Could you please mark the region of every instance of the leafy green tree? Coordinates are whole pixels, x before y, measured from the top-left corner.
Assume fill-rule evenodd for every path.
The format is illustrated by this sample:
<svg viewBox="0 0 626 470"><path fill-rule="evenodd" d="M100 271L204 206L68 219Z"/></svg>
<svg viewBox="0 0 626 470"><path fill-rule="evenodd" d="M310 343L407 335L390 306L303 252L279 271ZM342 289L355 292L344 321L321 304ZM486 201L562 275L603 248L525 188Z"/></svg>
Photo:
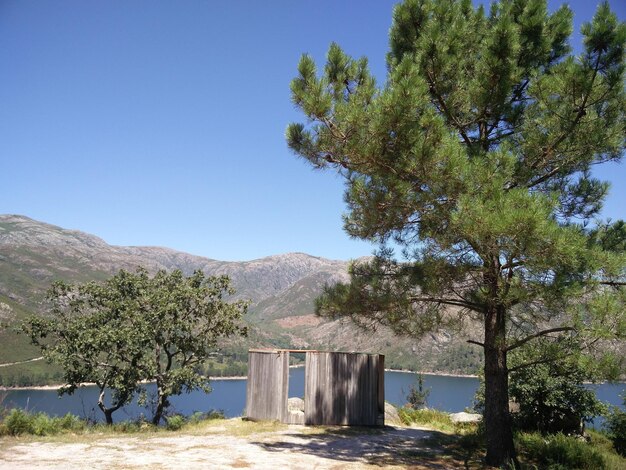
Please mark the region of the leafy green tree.
<svg viewBox="0 0 626 470"><path fill-rule="evenodd" d="M594 417L606 413L607 409L597 398L594 391L584 386L584 382L597 377L598 371L589 369L589 364L582 353L576 337L562 339L557 343L544 339L530 346L518 349L510 359L510 395L520 408L514 415L514 423L516 427L526 430L535 430L545 433L583 433L585 423L591 422ZM546 356L552 360L546 361ZM525 367L517 366L531 364Z"/></svg>
<svg viewBox="0 0 626 470"><path fill-rule="evenodd" d="M617 407L613 407L606 420L605 427L613 443L615 449L621 456L626 456L626 412ZM622 397L624 406L626 406L626 393Z"/></svg>
<svg viewBox="0 0 626 470"><path fill-rule="evenodd" d="M138 282L141 277L121 270L117 275L102 284L92 282L77 286L61 282L54 283L47 296L52 304L51 315L44 317L33 316L24 322L23 329L29 336L32 343L40 347L46 360L59 365L64 371L62 379L66 385L59 389L59 394L73 394L78 387L85 382L94 383L99 389L98 407L104 414L107 424L113 424L113 413L130 401L139 388L140 381L144 378L140 368L145 353L138 330L133 323L133 313L139 310L142 292ZM107 388L112 391L110 403L106 401Z"/></svg>
<svg viewBox="0 0 626 470"><path fill-rule="evenodd" d="M244 301L226 302L223 296L235 294L227 276L206 278L202 271L197 271L190 277L186 277L178 270L171 273L160 271L150 281L150 307L140 321L148 347L143 366L146 377L156 382L157 390L156 408L152 421L154 425L159 424L169 404L169 396L198 389L210 391L209 379L197 372L202 364L216 347L218 339L234 335L246 335L247 331L240 321L247 308L248 303Z"/></svg>
<svg viewBox="0 0 626 470"><path fill-rule="evenodd" d="M366 58L350 59L337 44L331 44L321 77L311 57L304 54L298 66L299 75L291 83L293 103L306 115L309 124L291 123L286 132L289 147L317 168L335 170L345 178L348 212L344 217L345 230L352 236L380 243L381 249L372 262L352 265L350 283L328 288L317 304L320 315L346 315L364 326L377 321L391 326L398 334L415 335L468 318L483 322L485 338L468 340L484 349L486 394L484 419L487 433L487 464L497 466L516 461L508 404L508 353L532 340L581 328L596 316L608 315L605 308L624 277L624 258L592 243L584 222L598 215L609 185L592 177L591 166L620 159L624 148L626 101L623 83L626 28L603 2L591 22L583 25L584 53L572 56L567 42L572 30L572 13L566 5L549 14L545 0L505 0L493 4L489 12L467 0L407 0L394 7L386 83L379 87L369 71ZM397 261L389 241L399 247L405 260Z"/></svg>
<svg viewBox="0 0 626 470"><path fill-rule="evenodd" d="M23 326L33 343L40 346L46 359L60 365L64 371L63 380L68 384L60 389L60 393L73 393L81 383L94 382L100 390L98 405L104 414L108 424L112 424L112 414L131 400L140 389L142 381L156 381L157 395L153 424L159 424L169 404L168 397L198 388L209 391L208 378L198 373L197 369L216 345L219 338L247 332L239 322L248 307L244 301L226 302L223 297L233 293L227 277L206 277L200 270L187 278L179 270L168 273L160 270L151 278L146 270L139 268L134 274L123 270L103 283L92 282L75 286L60 282L53 285L48 295L53 304L51 315L44 317L30 317ZM112 391L111 404L105 404L105 393L108 388Z"/></svg>

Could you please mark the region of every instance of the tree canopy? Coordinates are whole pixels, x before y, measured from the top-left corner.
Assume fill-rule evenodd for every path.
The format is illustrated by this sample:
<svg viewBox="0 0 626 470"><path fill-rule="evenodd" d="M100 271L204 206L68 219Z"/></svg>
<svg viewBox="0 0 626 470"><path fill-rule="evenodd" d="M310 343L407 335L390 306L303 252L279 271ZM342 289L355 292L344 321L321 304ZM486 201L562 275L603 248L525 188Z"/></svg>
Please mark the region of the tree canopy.
<svg viewBox="0 0 626 470"><path fill-rule="evenodd" d="M217 345L218 339L237 334L246 335L246 329L240 321L247 308L247 303L243 301L228 302L223 298L234 293L227 277L206 277L200 270L186 278L179 269L170 273L161 270L151 277L145 269L140 268L134 273L122 270L103 283L91 282L79 285L72 285L62 282L55 283L47 295L52 304L51 314L46 317L32 317L24 323L24 328L33 343L40 346L46 359L63 367L66 384L59 392L72 394L83 382L95 383L100 391L98 405L105 415L107 423L112 423L112 413L130 401L146 381L156 381L157 393L153 423L158 425L169 403L169 396L196 389L210 390L208 378L198 373L197 368ZM111 404L106 404L105 393L108 388L112 391Z"/></svg>
<svg viewBox="0 0 626 470"><path fill-rule="evenodd" d="M344 226L349 235L382 244L373 262L352 265L351 282L328 288L318 302L319 314L347 315L362 324L381 321L400 334L416 335L466 317L484 323L484 338L467 338L485 349L487 463L494 466L516 461L508 410L507 353L534 339L602 327L601 316L618 315L625 270L624 255L596 242L598 235L590 228L599 215L609 186L592 175L593 165L619 161L624 150L626 106L624 86L624 48L626 44L626 25L618 21L606 2L600 5L592 21L583 25L584 53L574 57L568 42L572 29L572 11L565 5L550 14L545 0L505 0L493 3L488 11L468 0L406 0L395 7L389 37L388 76L380 86L369 72L367 58L353 59L332 43L321 75L311 57L303 54L291 87L293 103L306 115L307 123L290 123L286 134L289 147L316 168L336 170L346 181ZM402 259L390 248L398 246Z"/></svg>

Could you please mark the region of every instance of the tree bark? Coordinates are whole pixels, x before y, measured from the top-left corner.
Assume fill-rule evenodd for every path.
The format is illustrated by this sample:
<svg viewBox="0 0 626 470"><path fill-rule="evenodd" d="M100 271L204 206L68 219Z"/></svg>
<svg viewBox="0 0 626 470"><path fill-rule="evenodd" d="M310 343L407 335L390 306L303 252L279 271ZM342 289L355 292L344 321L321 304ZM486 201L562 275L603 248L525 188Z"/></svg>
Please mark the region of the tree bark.
<svg viewBox="0 0 626 470"><path fill-rule="evenodd" d="M157 391L158 395L157 400L157 404L154 415L152 421L152 425L158 426L163 416L165 409L169 406L168 395L164 394L162 386L157 383Z"/></svg>
<svg viewBox="0 0 626 470"><path fill-rule="evenodd" d="M484 373L485 377L485 403L484 418L487 444L486 465L497 467L513 464L515 468L519 468L514 445L509 411L508 380L506 341L505 309L499 306L487 310L485 317L485 339L484 343L485 361Z"/></svg>
<svg viewBox="0 0 626 470"><path fill-rule="evenodd" d="M112 425L113 423L112 416L113 412L117 410L120 407L107 408L104 403L105 390L102 387L101 390L98 401L98 406L105 415L105 420L107 425Z"/></svg>

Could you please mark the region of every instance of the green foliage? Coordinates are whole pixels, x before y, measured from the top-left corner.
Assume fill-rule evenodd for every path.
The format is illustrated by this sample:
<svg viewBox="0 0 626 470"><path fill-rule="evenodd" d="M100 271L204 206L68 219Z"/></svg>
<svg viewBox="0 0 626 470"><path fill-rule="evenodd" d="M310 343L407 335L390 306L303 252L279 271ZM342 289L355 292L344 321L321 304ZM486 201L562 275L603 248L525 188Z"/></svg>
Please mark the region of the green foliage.
<svg viewBox="0 0 626 470"><path fill-rule="evenodd" d="M620 160L625 147L626 94L624 88L626 24L619 21L606 2L599 5L593 20L582 27L584 50L580 56L571 56L568 39L572 31L572 12L566 5L549 14L546 0L522 0L494 2L488 12L466 0L405 0L394 7L386 83L378 86L368 69L367 60L350 58L334 43L329 46L325 68L319 73L311 56L303 55L291 87L293 103L303 112L307 122L289 124L285 135L290 148L316 168L336 170L346 180L344 227L349 235L381 244L381 250L372 261L352 265L350 283L328 287L315 306L319 315L346 316L366 327L376 322L388 325L398 334L417 336L440 327L461 329L465 317L483 321L484 335L488 464L501 465L516 457L506 414L506 353L535 338L574 329L597 340L626 335L623 283L626 272L626 258L621 253L594 242L596 235L586 222L599 215L609 185L592 177L590 169L597 164ZM400 248L404 260L400 262L388 245L390 241ZM561 329L545 328L548 322L556 323Z"/></svg>
<svg viewBox="0 0 626 470"><path fill-rule="evenodd" d="M187 278L178 270L168 273L161 270L151 277L145 269L139 268L134 274L123 270L103 283L92 282L75 286L61 282L54 284L48 295L53 307L51 317L30 317L22 327L33 343L39 346L46 359L61 366L64 372L63 380L68 384L59 393L73 393L82 382L94 382L101 390L98 405L105 415L108 424L112 423L112 413L131 400L140 389L142 381L156 381L158 394L152 423L158 424L169 404L168 397L197 389L209 391L208 378L198 373L198 368L217 345L218 339L237 334L246 335L246 329L240 321L248 305L243 301L228 302L223 298L234 293L227 277L206 277L200 270ZM104 403L105 389L112 389L112 403Z"/></svg>
<svg viewBox="0 0 626 470"><path fill-rule="evenodd" d="M24 434L31 434L40 436L51 435L67 432L78 432L86 429L86 421L69 413L62 417L51 417L44 413L32 413L19 409L11 409L1 422L0 427L0 435L7 435L18 436Z"/></svg>
<svg viewBox="0 0 626 470"><path fill-rule="evenodd" d="M6 411L6 413L0 415L0 436L12 436L29 435L44 436L62 434L67 434L110 431L125 434L132 434L144 432L156 432L159 428L143 420L125 421L105 426L99 423L90 424L85 420L69 413L61 417L53 417L43 413L33 413L20 409L15 408ZM224 413L219 410L212 410L206 413L198 412L187 418L181 415L173 415L166 418L166 429L174 431L189 425L199 425L205 422L224 418Z"/></svg>
<svg viewBox="0 0 626 470"><path fill-rule="evenodd" d="M518 446L522 455L531 462L535 463L540 468L548 470L565 470L576 469L595 470L608 468L607 461L601 450L588 444L583 440L561 434L547 436L537 433L522 433L517 436Z"/></svg>
<svg viewBox="0 0 626 470"><path fill-rule="evenodd" d="M180 429L185 425L186 421L185 417L177 414L178 415L174 415L166 417L166 428L169 430L175 431Z"/></svg>
<svg viewBox="0 0 626 470"><path fill-rule="evenodd" d="M606 407L598 400L594 391L585 387L583 383L593 378L593 373L585 368L580 351L567 350L565 357L559 357L554 354L563 354L564 345L555 348L550 342L542 341L533 346L519 349L511 359L512 369L509 380L509 395L519 406L519 411L513 415L515 427L525 430L535 430L545 433L582 433L582 422L591 422L593 417L606 413Z"/></svg>
<svg viewBox="0 0 626 470"><path fill-rule="evenodd" d="M3 424L6 430L7 434L15 436L20 434L33 433L33 420L31 415L20 409L12 409L4 420Z"/></svg>
<svg viewBox="0 0 626 470"><path fill-rule="evenodd" d="M232 357L228 357L225 362L223 356L218 356L218 360L212 360L206 361L203 365L198 367L198 370L201 371L202 375L209 377L239 377L246 376L248 367L247 362L247 357L243 360L236 360Z"/></svg>
<svg viewBox="0 0 626 470"><path fill-rule="evenodd" d="M616 451L622 456L626 457L626 412L614 406L606 417L605 427ZM624 397L624 403L626 406L626 394Z"/></svg>
<svg viewBox="0 0 626 470"><path fill-rule="evenodd" d="M423 378L422 374L418 374L417 379L417 383L410 386L409 392L407 396L408 407L414 409L418 409L426 407L428 397L431 391L430 389L424 389L423 382Z"/></svg>
<svg viewBox="0 0 626 470"><path fill-rule="evenodd" d="M408 425L413 424L427 425L439 429L449 429L454 427L454 424L447 413L434 409L415 409L407 407L398 408L398 412L400 419L403 423Z"/></svg>

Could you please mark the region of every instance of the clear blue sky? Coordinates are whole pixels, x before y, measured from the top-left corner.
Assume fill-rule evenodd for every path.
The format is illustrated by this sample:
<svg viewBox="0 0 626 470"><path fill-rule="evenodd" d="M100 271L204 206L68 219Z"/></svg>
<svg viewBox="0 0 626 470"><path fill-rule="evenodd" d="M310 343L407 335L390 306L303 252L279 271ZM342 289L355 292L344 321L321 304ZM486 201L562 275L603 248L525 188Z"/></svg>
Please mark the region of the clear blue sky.
<svg viewBox="0 0 626 470"><path fill-rule="evenodd" d="M343 182L331 173L317 172L291 154L285 145L284 130L289 122L303 120L290 101L289 85L301 54L308 51L321 65L330 41L337 41L350 55L366 55L380 83L384 80L388 33L394 1L252 1L70 1L0 0L0 157L2 172L0 187L0 213L22 214L39 220L96 234L114 245L163 245L216 259L241 260L294 251L343 260L370 254L374 246L347 238L342 229ZM626 163L601 169L598 174L614 183L604 216L624 219ZM569 2L575 12L575 30L592 17L596 2L582 0ZM616 0L610 3L623 21L626 17L626 1ZM578 34L572 46L580 47Z"/></svg>

